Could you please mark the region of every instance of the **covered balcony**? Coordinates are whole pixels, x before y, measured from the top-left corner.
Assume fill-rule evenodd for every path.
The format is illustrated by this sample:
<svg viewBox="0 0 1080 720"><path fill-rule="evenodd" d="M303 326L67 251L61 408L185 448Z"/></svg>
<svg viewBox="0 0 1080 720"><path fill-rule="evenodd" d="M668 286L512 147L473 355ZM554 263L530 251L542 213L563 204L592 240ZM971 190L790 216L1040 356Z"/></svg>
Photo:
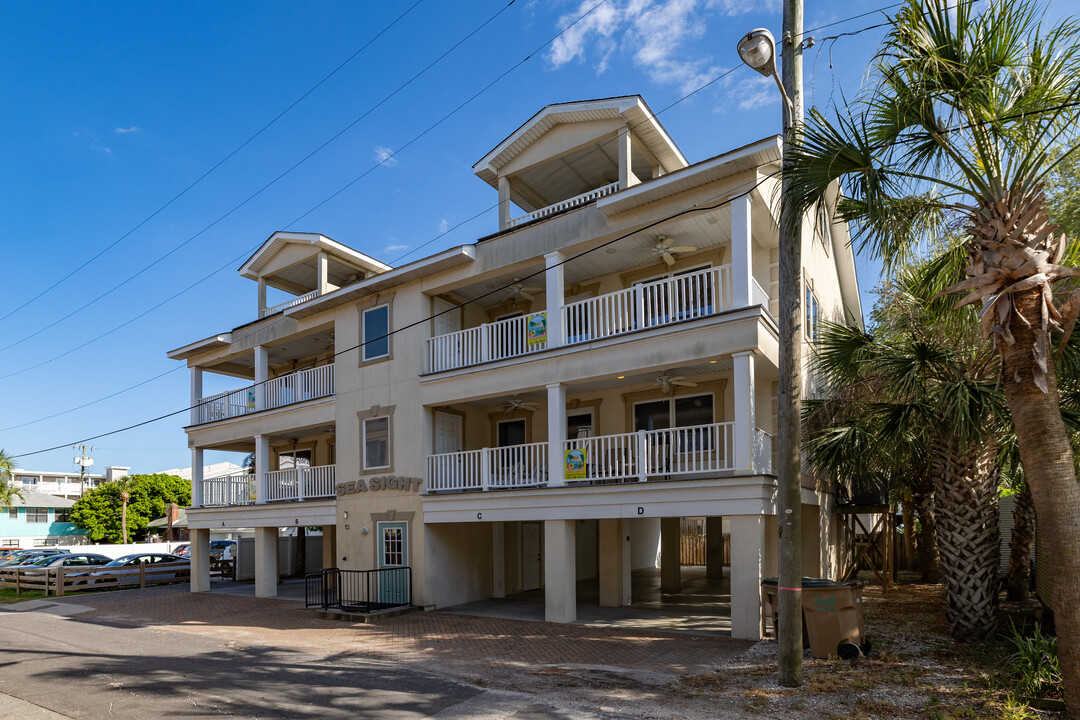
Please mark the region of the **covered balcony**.
<svg viewBox="0 0 1080 720"><path fill-rule="evenodd" d="M773 427L772 409L775 369L751 353L742 353L665 370L649 370L569 385L548 385L545 391L527 389L507 400L505 396L474 400L432 410L436 451L427 457L427 493L480 492L544 487L624 485L774 474L774 437L760 426Z"/></svg>
<svg viewBox="0 0 1080 720"><path fill-rule="evenodd" d="M260 411L272 409L334 395L335 364L327 364L277 376L269 379L263 385L250 385L234 390L216 394L200 399L192 412L192 424L207 423L246 415Z"/></svg>
<svg viewBox="0 0 1080 720"><path fill-rule="evenodd" d="M546 255L543 263L477 281L454 290L454 296L474 301L460 311L441 313L426 346L426 371L431 375L561 348L588 345L604 340L721 316L734 310L759 306L770 315L773 311L777 266L771 238L753 237L750 229L752 208L749 198L743 198L703 216L688 216L567 262L561 251Z"/></svg>

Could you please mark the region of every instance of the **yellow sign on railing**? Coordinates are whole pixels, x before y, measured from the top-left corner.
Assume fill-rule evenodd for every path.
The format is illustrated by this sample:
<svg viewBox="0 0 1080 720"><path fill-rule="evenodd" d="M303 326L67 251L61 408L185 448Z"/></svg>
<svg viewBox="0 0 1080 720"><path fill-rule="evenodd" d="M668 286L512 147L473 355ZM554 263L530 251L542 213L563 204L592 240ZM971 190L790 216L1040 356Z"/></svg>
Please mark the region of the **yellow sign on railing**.
<svg viewBox="0 0 1080 720"><path fill-rule="evenodd" d="M547 337L547 324L546 313L539 313L528 317L527 322L527 345L532 346L545 344Z"/></svg>
<svg viewBox="0 0 1080 720"><path fill-rule="evenodd" d="M586 472L587 450L583 448L565 450L564 473L565 480L579 480L586 479Z"/></svg>

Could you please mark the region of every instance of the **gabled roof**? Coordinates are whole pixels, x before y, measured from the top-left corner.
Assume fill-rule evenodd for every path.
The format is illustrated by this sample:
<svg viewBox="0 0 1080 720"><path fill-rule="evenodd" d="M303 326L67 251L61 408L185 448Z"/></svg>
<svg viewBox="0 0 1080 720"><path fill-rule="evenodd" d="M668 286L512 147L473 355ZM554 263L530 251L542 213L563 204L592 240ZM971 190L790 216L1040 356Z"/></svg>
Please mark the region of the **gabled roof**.
<svg viewBox="0 0 1080 720"><path fill-rule="evenodd" d="M273 257L289 244L306 245L315 247L344 264L356 267L370 274L385 272L393 268L392 267L318 233L306 233L279 231L271 235L264 243L239 269L241 275L250 279L257 279L263 270Z"/></svg>
<svg viewBox="0 0 1080 720"><path fill-rule="evenodd" d="M667 172L687 166L686 159L640 95L618 97L553 104L546 106L501 142L473 166L474 173L493 187L497 187L498 171L550 130L561 124L602 120L622 119Z"/></svg>
<svg viewBox="0 0 1080 720"><path fill-rule="evenodd" d="M22 498L17 497L10 507L51 508L68 508L74 505L76 501L65 498L51 495L32 489L24 489Z"/></svg>

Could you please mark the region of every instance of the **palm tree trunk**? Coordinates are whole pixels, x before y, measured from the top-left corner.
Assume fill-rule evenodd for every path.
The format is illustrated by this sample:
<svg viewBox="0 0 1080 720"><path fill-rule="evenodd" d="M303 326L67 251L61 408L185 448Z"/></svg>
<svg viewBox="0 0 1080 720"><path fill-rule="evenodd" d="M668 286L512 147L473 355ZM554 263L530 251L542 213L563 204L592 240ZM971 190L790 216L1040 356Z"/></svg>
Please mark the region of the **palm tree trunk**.
<svg viewBox="0 0 1080 720"><path fill-rule="evenodd" d="M1006 585L1007 589L1007 599L1015 601L1023 600L1027 597L1030 581L1030 560L1035 530L1035 511L1030 487L1025 483L1021 491L1015 495L1015 506L1013 512L1013 527L1011 532L1009 565Z"/></svg>
<svg viewBox="0 0 1080 720"><path fill-rule="evenodd" d="M936 537L936 524L934 514L934 496L932 492L916 492L914 497L918 510L921 528L920 540L922 581L928 583L936 583L940 581L939 570L939 555Z"/></svg>
<svg viewBox="0 0 1080 720"><path fill-rule="evenodd" d="M1031 491L1046 556L1053 559L1054 567L1051 574L1051 595L1058 638L1059 665L1070 718L1080 718L1080 605L1075 601L1080 595L1080 487L1077 480L1068 436L1062 420L1054 366L1051 358L1046 367L1046 392L1040 391L1033 379L1034 356L1033 351L1040 322L1041 290L1036 289L1014 295L1015 310L1024 316L1030 325L1015 320L1010 325L1016 343L1009 345L999 338L997 342L1003 359L1003 386L1011 411L1026 479Z"/></svg>
<svg viewBox="0 0 1080 720"><path fill-rule="evenodd" d="M126 517L127 501L123 499L122 504L122 516L121 527L123 544L127 545L128 541L128 532L127 528Z"/></svg>
<svg viewBox="0 0 1080 720"><path fill-rule="evenodd" d="M997 485L999 474L994 446L988 444L974 445L951 438L942 438L933 442L930 451L938 485L936 492L937 538L941 561L940 565L947 592L946 618L955 637L966 640L977 640L988 636L996 629L997 583L999 548L997 513Z"/></svg>
<svg viewBox="0 0 1080 720"><path fill-rule="evenodd" d="M912 498L909 493L905 492L901 500L902 516L902 520L904 528L904 556L903 568L908 571L913 567L916 555L916 546L914 528L914 510Z"/></svg>

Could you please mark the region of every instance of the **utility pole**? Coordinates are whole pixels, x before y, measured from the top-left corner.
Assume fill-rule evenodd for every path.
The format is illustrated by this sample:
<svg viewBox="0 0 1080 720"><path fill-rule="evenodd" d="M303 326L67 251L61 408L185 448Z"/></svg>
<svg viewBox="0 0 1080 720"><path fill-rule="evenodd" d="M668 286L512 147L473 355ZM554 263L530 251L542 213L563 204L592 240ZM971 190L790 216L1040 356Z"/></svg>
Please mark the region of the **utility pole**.
<svg viewBox="0 0 1080 720"><path fill-rule="evenodd" d="M83 445L81 446L73 446L73 450L78 451L79 455L74 458L74 463L80 465L80 499L85 493L85 476L86 468L93 465L93 458L87 456L87 452L96 449L95 447Z"/></svg>
<svg viewBox="0 0 1080 720"><path fill-rule="evenodd" d="M778 651L778 681L781 686L796 687L803 683L802 660L801 511L801 433L803 282L801 270L802 230L801 213L789 202L782 200L779 243L780 341L778 417L779 466L778 471L778 598L779 606ZM789 184L786 164L803 118L802 84L803 0L784 0L782 46L782 84L790 102L785 106L783 194L786 201Z"/></svg>

